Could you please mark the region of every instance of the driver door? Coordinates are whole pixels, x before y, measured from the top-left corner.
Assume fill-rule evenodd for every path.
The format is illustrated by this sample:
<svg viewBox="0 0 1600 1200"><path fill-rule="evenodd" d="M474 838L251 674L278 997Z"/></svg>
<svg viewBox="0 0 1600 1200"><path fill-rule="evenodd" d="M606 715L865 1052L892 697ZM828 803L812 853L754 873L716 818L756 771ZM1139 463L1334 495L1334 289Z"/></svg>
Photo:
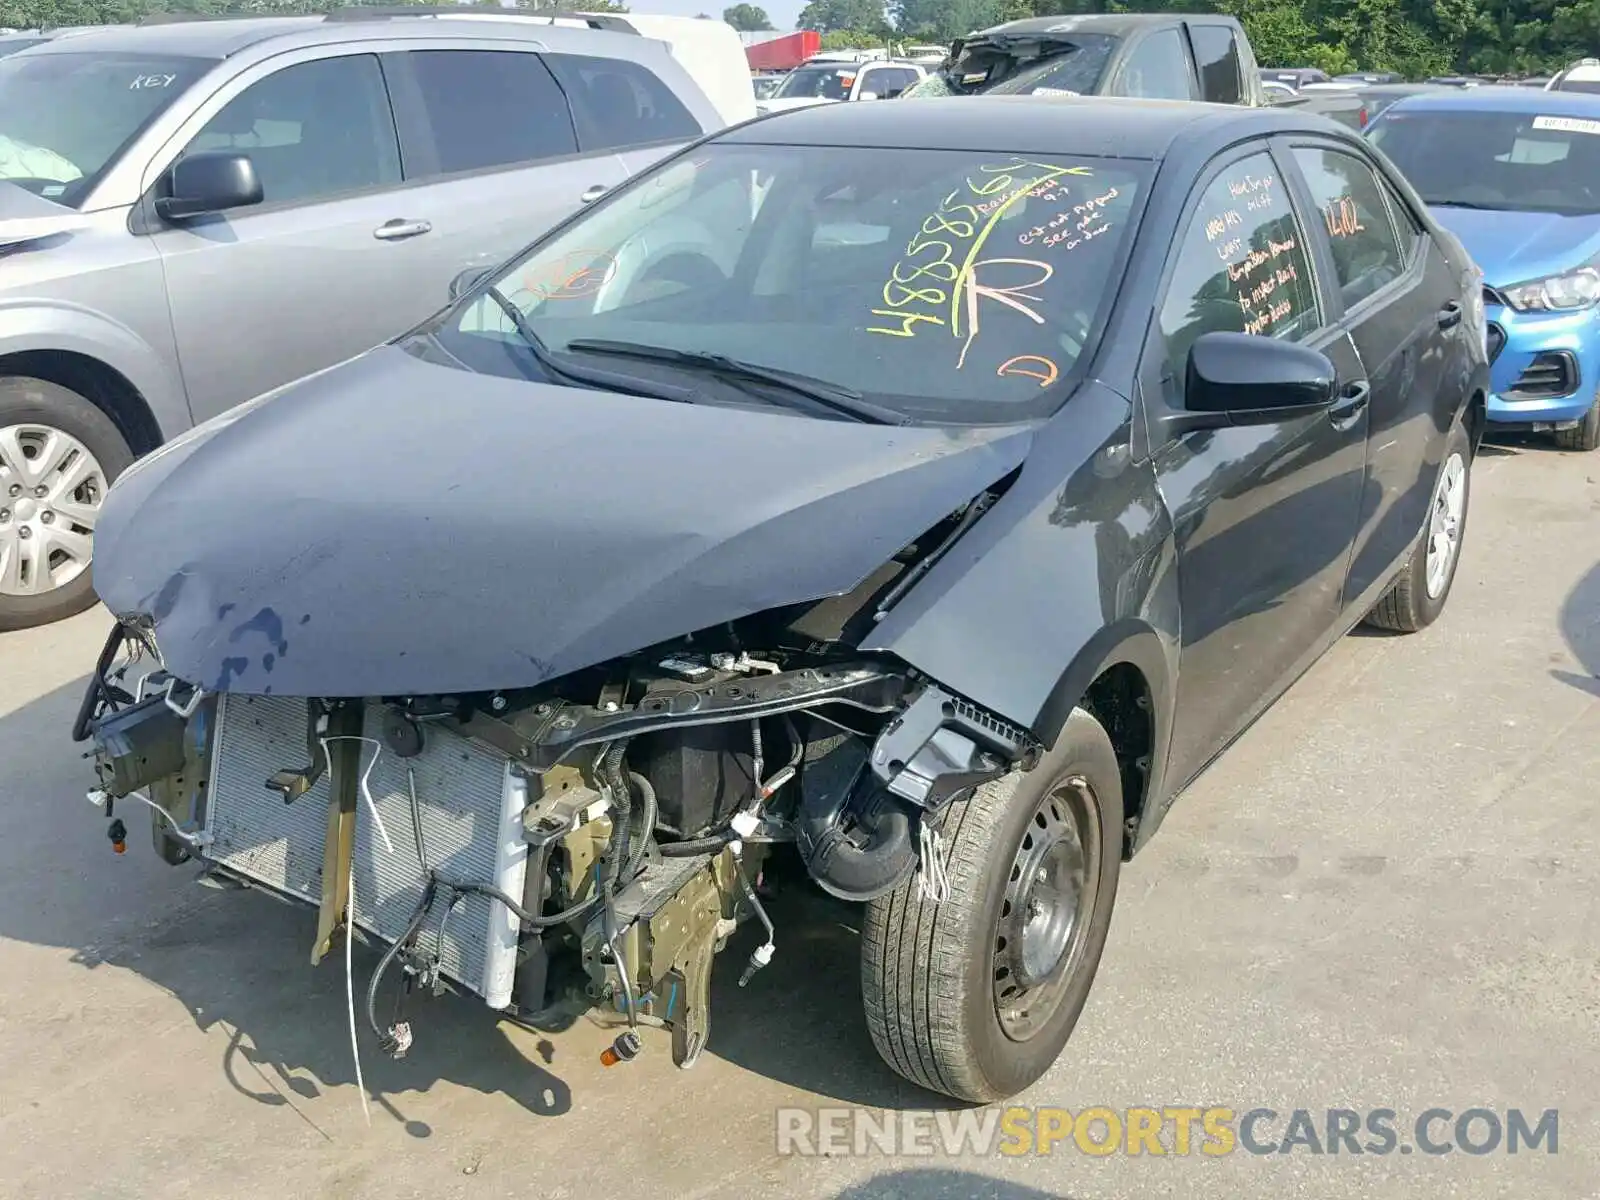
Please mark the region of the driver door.
<svg viewBox="0 0 1600 1200"><path fill-rule="evenodd" d="M1356 532L1364 479L1367 427L1364 373L1353 343L1338 321L1337 295L1327 296L1317 277L1303 219L1293 206L1284 177L1262 142L1238 150L1201 180L1193 191L1166 269L1163 295L1146 348L1140 381L1158 485L1174 524L1182 631L1169 777L1181 785L1193 777L1309 664L1337 623L1350 544ZM1332 360L1345 398L1329 413L1209 430L1167 434L1183 407L1188 349L1204 332L1247 332L1304 343Z"/></svg>

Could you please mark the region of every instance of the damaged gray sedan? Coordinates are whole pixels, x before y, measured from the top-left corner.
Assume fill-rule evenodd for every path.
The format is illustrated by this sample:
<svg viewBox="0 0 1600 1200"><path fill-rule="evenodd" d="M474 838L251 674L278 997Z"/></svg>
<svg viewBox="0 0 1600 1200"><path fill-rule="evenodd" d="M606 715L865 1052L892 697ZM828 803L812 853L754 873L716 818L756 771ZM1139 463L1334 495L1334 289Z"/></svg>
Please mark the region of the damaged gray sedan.
<svg viewBox="0 0 1600 1200"><path fill-rule="evenodd" d="M462 279L449 307L400 339L201 425L133 466L110 491L100 524L94 584L117 619L78 717L118 848L129 798L148 804L158 853L315 908L314 962L361 936L384 947L364 1007L382 1048L401 1057L415 1034L386 993L401 986L472 993L506 1017L536 1025L577 1001L609 1010L622 1030L608 1057L626 1061L668 1027L674 1061L689 1067L707 1046L712 958L746 918L767 932L742 972L753 988L782 940L762 902L761 874L789 861L833 897L864 904L861 987L872 1040L893 1069L928 1088L979 1101L1015 1095L1054 1063L1084 1007L1109 926L1121 863L1147 841L1177 793L1353 623L1420 629L1441 612L1455 571L1487 372L1475 270L1390 169L1330 125L1277 111L1021 98L813 109L752 122L702 141L606 197L485 278ZM1316 208L1314 166L1351 182L1332 219ZM1403 377L1377 352L1385 340L1422 349ZM1329 239L1381 228L1389 243L1355 253Z"/></svg>

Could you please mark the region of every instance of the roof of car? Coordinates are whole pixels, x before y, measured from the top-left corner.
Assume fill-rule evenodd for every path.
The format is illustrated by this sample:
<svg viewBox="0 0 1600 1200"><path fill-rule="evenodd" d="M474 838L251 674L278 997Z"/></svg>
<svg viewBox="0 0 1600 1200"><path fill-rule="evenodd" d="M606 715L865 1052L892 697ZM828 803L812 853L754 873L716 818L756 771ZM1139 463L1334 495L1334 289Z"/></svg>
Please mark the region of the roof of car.
<svg viewBox="0 0 1600 1200"><path fill-rule="evenodd" d="M1020 19L994 26L971 35L965 40L970 41L998 35L1025 35L1058 32L1082 32L1124 36L1153 26L1170 24L1181 19L1191 19L1190 14L1170 13L1112 13L1051 16ZM1211 23L1234 23L1234 19L1221 14L1196 14L1191 18Z"/></svg>
<svg viewBox="0 0 1600 1200"><path fill-rule="evenodd" d="M106 26L30 49L28 55L96 51L179 55L223 60L268 40L284 39L296 46L334 44L412 36L430 37L511 38L544 42L591 38L601 31L525 21L510 17L503 21L470 16L458 19L421 12L415 17L326 19L321 16L260 17L184 20L140 25Z"/></svg>
<svg viewBox="0 0 1600 1200"><path fill-rule="evenodd" d="M1558 116L1600 117L1600 95L1562 91L1548 91L1512 85L1484 85L1468 88L1442 87L1407 96L1390 107L1386 114L1426 111L1490 111L1543 114Z"/></svg>
<svg viewBox="0 0 1600 1200"><path fill-rule="evenodd" d="M719 136L719 140L755 143L856 147L991 150L1003 153L1064 153L1097 157L1161 159L1181 135L1185 140L1225 129L1238 136L1311 128L1323 133L1339 127L1316 116L1283 111L1281 106L1260 108L1189 101L1029 95L923 98L879 104L830 104L787 110L748 122Z"/></svg>

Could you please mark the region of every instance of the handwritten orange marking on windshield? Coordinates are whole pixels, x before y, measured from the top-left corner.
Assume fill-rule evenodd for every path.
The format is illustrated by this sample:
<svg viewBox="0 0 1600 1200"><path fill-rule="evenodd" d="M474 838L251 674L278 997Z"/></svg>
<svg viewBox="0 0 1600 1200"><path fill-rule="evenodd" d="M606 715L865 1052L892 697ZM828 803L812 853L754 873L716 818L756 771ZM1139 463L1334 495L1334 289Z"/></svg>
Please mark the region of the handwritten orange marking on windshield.
<svg viewBox="0 0 1600 1200"><path fill-rule="evenodd" d="M1330 237L1345 238L1365 230L1365 226L1360 222L1359 215L1352 197L1346 194L1324 207L1323 214Z"/></svg>
<svg viewBox="0 0 1600 1200"><path fill-rule="evenodd" d="M616 256L606 251L590 250L576 250L567 253L524 274L520 280L520 291L538 300L559 300L580 298L598 293L617 272Z"/></svg>
<svg viewBox="0 0 1600 1200"><path fill-rule="evenodd" d="M957 363L957 369L961 369L970 346L979 332L979 300L985 297L997 300L1022 314L1037 324L1044 324L1044 318L1022 301L1026 300L1038 304L1043 303L1043 297L1029 293L1028 289L1042 287L1053 275L1055 269L1048 263L1018 258L994 258L972 263L963 277L961 287L964 294L968 329ZM998 288L982 284L979 280L979 269L998 264L1006 264L1037 268L1042 273L1034 280L1018 285Z"/></svg>
<svg viewBox="0 0 1600 1200"><path fill-rule="evenodd" d="M1047 387L1054 383L1059 376L1059 369L1050 359L1036 355L1018 355L1008 360L997 369L996 376L1021 375L1039 380L1041 389ZM1026 369L1018 365L1024 363L1038 364L1042 371Z"/></svg>

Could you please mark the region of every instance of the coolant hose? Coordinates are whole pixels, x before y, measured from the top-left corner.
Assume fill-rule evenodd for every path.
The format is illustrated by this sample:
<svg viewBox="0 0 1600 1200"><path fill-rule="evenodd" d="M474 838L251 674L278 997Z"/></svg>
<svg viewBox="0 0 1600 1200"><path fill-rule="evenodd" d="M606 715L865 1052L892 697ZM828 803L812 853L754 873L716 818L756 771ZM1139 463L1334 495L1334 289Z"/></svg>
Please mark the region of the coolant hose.
<svg viewBox="0 0 1600 1200"><path fill-rule="evenodd" d="M834 796L826 793L805 796L796 818L800 850L812 877L825 891L847 901L866 902L896 887L915 866L916 852L911 826L911 815L904 806L881 791L854 810L857 823L868 834L865 845L857 845L842 830L843 817L855 793L851 787Z"/></svg>

